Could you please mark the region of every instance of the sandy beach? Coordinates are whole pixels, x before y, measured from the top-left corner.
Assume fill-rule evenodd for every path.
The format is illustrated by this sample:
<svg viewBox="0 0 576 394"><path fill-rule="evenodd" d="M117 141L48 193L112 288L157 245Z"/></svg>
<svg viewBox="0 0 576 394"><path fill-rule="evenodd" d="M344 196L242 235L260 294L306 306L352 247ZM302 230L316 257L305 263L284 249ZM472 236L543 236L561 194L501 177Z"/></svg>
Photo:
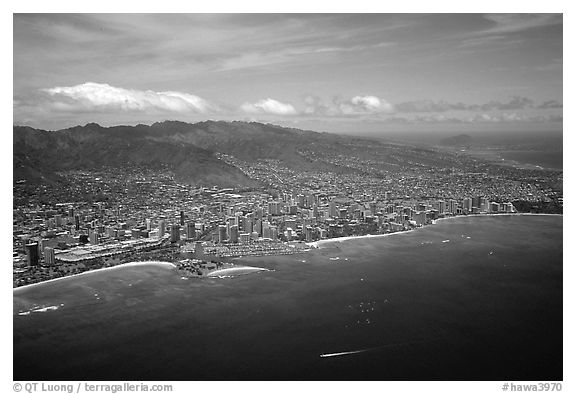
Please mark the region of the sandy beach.
<svg viewBox="0 0 576 394"><path fill-rule="evenodd" d="M410 229L412 230L400 231L391 233L383 234L371 234L359 236L353 236L330 238L308 243L305 243L309 246L314 248L318 248L323 245L331 243L342 242L350 240L360 239L375 238L381 238L389 236L410 233L416 229Z"/></svg>
<svg viewBox="0 0 576 394"><path fill-rule="evenodd" d="M126 267L142 266L151 265L160 265L174 268L176 266L173 264L168 262L154 261L146 261L144 262L133 262L122 264L117 265L110 267L103 268L87 271L77 274L61 277L39 282L13 288L13 292L17 292L19 290L28 289L32 287L66 279L94 273L97 272L101 272Z"/></svg>

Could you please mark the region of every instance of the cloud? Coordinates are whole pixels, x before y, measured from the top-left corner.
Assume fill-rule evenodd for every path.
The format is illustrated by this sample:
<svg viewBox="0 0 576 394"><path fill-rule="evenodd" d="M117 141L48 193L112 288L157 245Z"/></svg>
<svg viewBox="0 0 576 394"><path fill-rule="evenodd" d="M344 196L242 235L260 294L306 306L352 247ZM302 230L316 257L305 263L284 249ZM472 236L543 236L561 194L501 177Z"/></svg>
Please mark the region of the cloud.
<svg viewBox="0 0 576 394"><path fill-rule="evenodd" d="M491 123L522 122L541 123L558 122L562 122L563 118L562 115L531 115L514 112L509 113L497 113L488 114L486 113L478 114L468 119L470 122L479 123Z"/></svg>
<svg viewBox="0 0 576 394"><path fill-rule="evenodd" d="M537 108L542 109L548 109L559 108L563 108L563 104L556 100L548 100L539 105Z"/></svg>
<svg viewBox="0 0 576 394"><path fill-rule="evenodd" d="M434 115L418 116L414 119L416 123L467 123L467 121L463 119L456 117L452 117L440 114L432 114Z"/></svg>
<svg viewBox="0 0 576 394"><path fill-rule="evenodd" d="M470 109L468 105L461 103L450 103L443 101L435 102L431 100L419 100L417 101L413 101L400 103L394 106L398 112L411 113L434 112L444 112L452 110L465 110Z"/></svg>
<svg viewBox="0 0 576 394"><path fill-rule="evenodd" d="M293 115L297 114L296 109L290 104L283 103L273 99L268 98L259 101L255 103L245 103L241 106L241 110L247 113L256 114L263 114L286 115Z"/></svg>
<svg viewBox="0 0 576 394"><path fill-rule="evenodd" d="M492 22L493 26L487 30L480 32L480 34L492 34L513 33L535 28L552 25L558 25L562 24L563 20L562 14L552 14L549 13L545 14L494 14L484 15L484 18Z"/></svg>
<svg viewBox="0 0 576 394"><path fill-rule="evenodd" d="M562 104L554 100L547 101L539 106L535 106L534 100L526 97L514 96L509 101L504 102L492 100L482 104L477 104L453 103L442 101L423 100L403 102L395 105L394 108L401 113L417 113L436 112L459 111L500 111L519 110L531 108L538 108L542 109L555 108L561 108Z"/></svg>
<svg viewBox="0 0 576 394"><path fill-rule="evenodd" d="M528 108L532 107L534 103L531 99L524 97L514 96L511 100L505 103L502 103L498 101L490 101L480 106L480 109L484 111L497 110L515 110Z"/></svg>
<svg viewBox="0 0 576 394"><path fill-rule="evenodd" d="M390 113L394 112L394 107L385 100L374 96L355 96L349 100L337 102L337 106L341 114L346 115L358 115L365 114L386 113Z"/></svg>
<svg viewBox="0 0 576 394"><path fill-rule="evenodd" d="M321 98L317 96L307 96L304 100L306 106L303 112L306 115L334 115L337 113L337 109L325 104Z"/></svg>
<svg viewBox="0 0 576 394"><path fill-rule="evenodd" d="M77 110L89 111L94 110L109 110L131 112L139 112L153 110L164 112L189 113L204 113L218 109L214 105L200 97L191 94L173 91L157 92L150 90L143 91L116 87L106 84L89 82L67 87L57 87L41 90L59 101L52 102L54 109L70 111Z"/></svg>

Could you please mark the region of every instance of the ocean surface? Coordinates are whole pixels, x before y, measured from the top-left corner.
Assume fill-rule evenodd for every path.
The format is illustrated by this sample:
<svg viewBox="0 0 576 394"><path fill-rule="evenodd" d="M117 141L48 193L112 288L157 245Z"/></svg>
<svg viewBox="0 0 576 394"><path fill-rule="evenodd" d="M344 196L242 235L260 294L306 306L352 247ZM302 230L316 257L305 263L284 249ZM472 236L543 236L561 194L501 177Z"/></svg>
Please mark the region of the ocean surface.
<svg viewBox="0 0 576 394"><path fill-rule="evenodd" d="M563 169L563 151L533 151L535 150L527 151L517 151L500 151L498 152L501 157L507 160L512 160L521 164L537 166L544 168L559 170Z"/></svg>
<svg viewBox="0 0 576 394"><path fill-rule="evenodd" d="M514 380L563 380L562 371L562 260L562 216L522 216L458 217L407 233L330 243L308 254L241 259L239 263L271 269L230 278L183 279L174 268L164 265L143 265L102 271L15 290L13 300L14 380Z"/></svg>

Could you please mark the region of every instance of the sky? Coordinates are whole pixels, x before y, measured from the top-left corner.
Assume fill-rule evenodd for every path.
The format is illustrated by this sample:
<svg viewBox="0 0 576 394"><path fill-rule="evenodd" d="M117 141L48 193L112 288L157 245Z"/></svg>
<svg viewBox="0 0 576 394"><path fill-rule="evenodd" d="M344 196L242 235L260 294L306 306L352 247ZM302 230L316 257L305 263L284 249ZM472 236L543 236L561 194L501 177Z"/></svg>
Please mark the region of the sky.
<svg viewBox="0 0 576 394"><path fill-rule="evenodd" d="M52 130L95 122L105 126L175 120L194 122L208 120L233 120L258 121L318 131L364 134L394 131L456 131L563 130L563 18L560 14L13 14L13 123Z"/></svg>

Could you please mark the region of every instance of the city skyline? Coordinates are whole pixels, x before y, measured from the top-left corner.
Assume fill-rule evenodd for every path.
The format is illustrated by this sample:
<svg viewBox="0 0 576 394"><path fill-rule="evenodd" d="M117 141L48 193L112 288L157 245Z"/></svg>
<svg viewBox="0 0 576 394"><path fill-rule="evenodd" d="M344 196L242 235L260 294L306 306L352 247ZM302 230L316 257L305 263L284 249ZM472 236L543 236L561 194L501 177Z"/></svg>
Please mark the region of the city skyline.
<svg viewBox="0 0 576 394"><path fill-rule="evenodd" d="M104 125L150 123L170 119L192 122L207 120L251 120L320 131L366 134L377 132L416 130L508 131L513 130L539 131L562 130L562 38L563 18L560 14L132 14L14 14L14 123L52 130L93 122Z"/></svg>

